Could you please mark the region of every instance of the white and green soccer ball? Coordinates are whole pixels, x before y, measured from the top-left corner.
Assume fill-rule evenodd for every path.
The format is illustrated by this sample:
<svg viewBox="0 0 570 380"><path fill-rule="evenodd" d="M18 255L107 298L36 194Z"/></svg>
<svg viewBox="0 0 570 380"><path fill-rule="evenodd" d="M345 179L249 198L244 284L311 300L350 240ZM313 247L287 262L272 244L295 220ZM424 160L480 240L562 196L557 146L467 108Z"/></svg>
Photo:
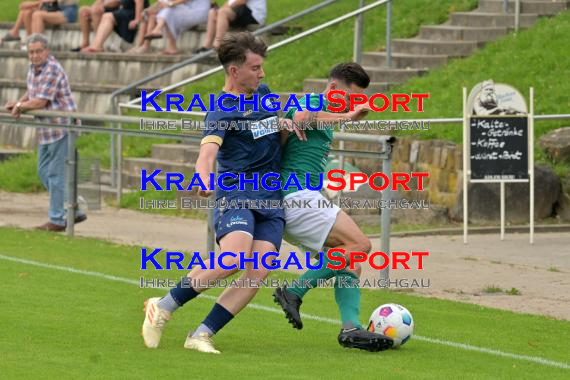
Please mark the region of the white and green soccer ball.
<svg viewBox="0 0 570 380"><path fill-rule="evenodd" d="M368 331L382 334L391 338L394 340L393 348L399 347L407 342L412 336L414 328L414 321L411 313L403 306L396 304L384 304L375 309L370 317L368 327Z"/></svg>

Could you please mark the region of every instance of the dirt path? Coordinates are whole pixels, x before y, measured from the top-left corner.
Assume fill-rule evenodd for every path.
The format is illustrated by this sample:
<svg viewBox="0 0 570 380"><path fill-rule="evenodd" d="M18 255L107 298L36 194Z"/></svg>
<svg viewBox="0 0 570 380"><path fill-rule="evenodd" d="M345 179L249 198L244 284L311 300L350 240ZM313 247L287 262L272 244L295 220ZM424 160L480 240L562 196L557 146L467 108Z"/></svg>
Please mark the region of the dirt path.
<svg viewBox="0 0 570 380"><path fill-rule="evenodd" d="M498 235L471 235L467 245L463 244L462 237L447 236L391 238L391 251L430 251L430 256L424 259L424 270L393 270L390 274L391 279L424 279L425 285L428 278L430 287L408 290L420 295L455 300L520 312L544 315L570 320L570 233L545 233L535 235L535 243L532 247L528 242L528 234L509 234L502 243ZM205 251L205 222L187 219L160 216L132 211L104 207L102 211L90 212L88 221L77 226L76 232L78 236L95 237L121 243L188 251ZM29 195L0 192L0 226L14 226L30 228L45 222L47 213L47 198L45 194ZM488 293L483 290L492 287L516 291L521 295L510 295L503 293ZM379 278L379 273L367 266L364 271L364 277L370 280ZM373 239L373 250L380 250L380 239ZM282 252L297 250L292 246L284 244Z"/></svg>

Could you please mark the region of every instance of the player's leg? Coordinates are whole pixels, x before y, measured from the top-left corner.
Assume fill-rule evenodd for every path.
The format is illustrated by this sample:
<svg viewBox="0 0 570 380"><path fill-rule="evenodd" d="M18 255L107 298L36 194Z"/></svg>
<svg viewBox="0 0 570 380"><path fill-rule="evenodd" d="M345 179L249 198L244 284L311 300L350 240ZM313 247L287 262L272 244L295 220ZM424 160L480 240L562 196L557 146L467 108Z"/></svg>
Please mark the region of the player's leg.
<svg viewBox="0 0 570 380"><path fill-rule="evenodd" d="M224 290L209 313L197 329L189 334L186 340L184 347L190 349L194 349L202 352L213 353L221 353L214 347L212 336L218 332L230 322L254 297L259 289L259 281L266 278L270 274L271 270L264 267L258 261L258 269L254 269L252 263L247 263L246 269L239 279L248 280L243 287L230 287ZM253 252L260 252L260 257L263 253L276 250L275 246L271 242L255 240L253 244Z"/></svg>
<svg viewBox="0 0 570 380"><path fill-rule="evenodd" d="M222 328L253 299L259 288L259 281L266 278L272 270L264 267L261 262L261 257L268 252L278 252L281 245L285 222L282 213L277 210L260 210L251 212L255 217L255 226L253 234L253 252L258 252L258 270L254 268L253 263L247 263L245 271L240 278L248 280L245 287L233 287L225 289L216 304L203 322L186 342L185 347L211 353L220 353L213 346L211 336ZM255 286L249 286L249 282L253 282Z"/></svg>
<svg viewBox="0 0 570 380"><path fill-rule="evenodd" d="M156 348L159 344L164 326L174 312L181 307L198 296L202 292L208 289L199 285L206 284L208 279L218 279L227 277L238 271L237 264L235 269L225 269L217 262L212 269L205 269L196 265L188 275L193 281L191 287L181 281L162 298L157 297L145 300L145 319L143 324L142 333L146 346L150 348ZM216 209L215 225L217 225L216 234L222 252L230 251L235 253L242 252L251 253L253 242L254 218L250 210L238 209L231 209L220 212ZM238 263L238 257L225 256L222 261L226 268ZM240 218L241 224L231 224L231 218ZM210 268L209 260L205 260L205 267Z"/></svg>

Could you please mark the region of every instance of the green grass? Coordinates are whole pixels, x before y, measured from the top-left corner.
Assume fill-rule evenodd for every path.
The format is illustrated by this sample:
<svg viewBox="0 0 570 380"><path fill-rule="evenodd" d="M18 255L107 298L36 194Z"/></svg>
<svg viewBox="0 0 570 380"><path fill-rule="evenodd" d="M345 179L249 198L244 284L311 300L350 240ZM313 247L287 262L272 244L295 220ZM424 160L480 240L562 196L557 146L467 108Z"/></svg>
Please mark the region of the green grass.
<svg viewBox="0 0 570 380"><path fill-rule="evenodd" d="M501 288L495 285L490 285L486 287L483 290L484 293L492 294L497 293L502 293L503 291Z"/></svg>
<svg viewBox="0 0 570 380"><path fill-rule="evenodd" d="M303 331L293 330L278 313L246 308L214 339L223 355L215 356L184 350L182 346L188 329L198 325L212 305L212 300L200 297L179 311L168 325L159 350L144 349L139 333L142 320L142 302L146 297L164 294L165 290L141 289L137 285L0 259L0 275L3 282L0 292L3 302L0 369L3 379L40 377L45 378L159 378L190 376L194 378L271 378L334 378L375 379L386 373L399 378L543 378L562 379L567 377L568 370L428 342L419 338L413 339L402 348L381 353L371 353L342 349L336 342L339 326L306 318ZM416 335L567 363L570 352L567 342L570 337L570 322L550 318L513 313L473 305L416 296L399 292L363 290L362 313L364 318L381 303L394 302L405 305L414 314ZM74 238L38 232L0 228L1 255L137 280L142 276L153 278L175 278L186 273L181 271L140 271L140 250L136 247L116 245L92 239ZM332 289L315 289L308 294L303 305L303 312L328 318L338 318ZM274 309L269 289L261 289L253 302ZM213 296L220 290L212 290Z"/></svg>

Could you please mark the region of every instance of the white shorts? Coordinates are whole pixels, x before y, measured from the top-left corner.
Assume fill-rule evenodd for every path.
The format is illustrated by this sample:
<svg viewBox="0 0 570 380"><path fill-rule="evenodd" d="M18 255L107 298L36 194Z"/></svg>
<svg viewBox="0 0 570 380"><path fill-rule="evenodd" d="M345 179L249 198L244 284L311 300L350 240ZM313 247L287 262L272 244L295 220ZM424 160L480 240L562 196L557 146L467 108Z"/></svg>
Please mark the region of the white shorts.
<svg viewBox="0 0 570 380"><path fill-rule="evenodd" d="M289 202L296 201L302 205L310 205L311 208L297 207L285 208L285 240L294 245L316 252L320 251L323 247L326 240L336 221L336 216L341 209L333 203L332 207L323 207L324 201L329 202L319 191L302 190L297 192L289 194L283 199Z"/></svg>

